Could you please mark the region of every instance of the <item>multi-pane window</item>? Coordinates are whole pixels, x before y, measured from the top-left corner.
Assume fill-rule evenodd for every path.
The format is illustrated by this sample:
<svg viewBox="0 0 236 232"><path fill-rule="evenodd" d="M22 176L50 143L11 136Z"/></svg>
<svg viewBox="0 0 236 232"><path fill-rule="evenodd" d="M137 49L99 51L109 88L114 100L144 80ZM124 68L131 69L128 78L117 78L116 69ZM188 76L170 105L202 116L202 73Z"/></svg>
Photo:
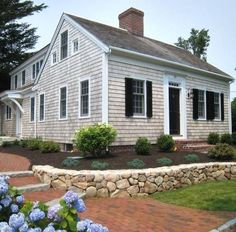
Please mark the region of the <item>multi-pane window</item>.
<svg viewBox="0 0 236 232"><path fill-rule="evenodd" d="M132 86L133 96L133 113L136 115L145 115L145 100L144 83L146 83L142 80L133 80Z"/></svg>
<svg viewBox="0 0 236 232"><path fill-rule="evenodd" d="M11 107L7 106L9 105L6 105L5 110L5 116L6 120L11 120L12 116L11 109Z"/></svg>
<svg viewBox="0 0 236 232"><path fill-rule="evenodd" d="M66 31L62 33L61 36L61 56L60 58L61 60L67 58L68 54L68 31Z"/></svg>
<svg viewBox="0 0 236 232"><path fill-rule="evenodd" d="M57 55L56 51L52 53L52 64L55 64L57 61Z"/></svg>
<svg viewBox="0 0 236 232"><path fill-rule="evenodd" d="M45 115L45 96L44 94L40 94L39 97L39 121L44 121L45 117L44 119Z"/></svg>
<svg viewBox="0 0 236 232"><path fill-rule="evenodd" d="M33 64L32 69L32 79L35 79L36 75L36 64Z"/></svg>
<svg viewBox="0 0 236 232"><path fill-rule="evenodd" d="M80 83L80 115L81 117L85 117L89 115L89 80L85 80L81 82Z"/></svg>
<svg viewBox="0 0 236 232"><path fill-rule="evenodd" d="M18 77L19 76L15 75L14 82L14 88L17 89L18 85Z"/></svg>
<svg viewBox="0 0 236 232"><path fill-rule="evenodd" d="M25 85L25 78L26 74L25 70L22 71L21 84L22 86Z"/></svg>
<svg viewBox="0 0 236 232"><path fill-rule="evenodd" d="M67 87L64 87L60 88L60 119L64 119L67 118Z"/></svg>
<svg viewBox="0 0 236 232"><path fill-rule="evenodd" d="M220 119L220 97L219 93L214 93L214 111L215 119Z"/></svg>
<svg viewBox="0 0 236 232"><path fill-rule="evenodd" d="M203 90L199 90L198 95L198 118L203 119L205 119L206 114L205 109L206 99L205 95L205 91Z"/></svg>
<svg viewBox="0 0 236 232"><path fill-rule="evenodd" d="M79 45L78 38L74 40L73 41L73 53L74 53L78 52L79 48Z"/></svg>
<svg viewBox="0 0 236 232"><path fill-rule="evenodd" d="M37 76L39 72L43 62L42 58L41 60L37 62L34 64L33 63L32 70L32 79L35 79Z"/></svg>
<svg viewBox="0 0 236 232"><path fill-rule="evenodd" d="M32 97L30 101L30 121L33 122L35 121L35 97Z"/></svg>

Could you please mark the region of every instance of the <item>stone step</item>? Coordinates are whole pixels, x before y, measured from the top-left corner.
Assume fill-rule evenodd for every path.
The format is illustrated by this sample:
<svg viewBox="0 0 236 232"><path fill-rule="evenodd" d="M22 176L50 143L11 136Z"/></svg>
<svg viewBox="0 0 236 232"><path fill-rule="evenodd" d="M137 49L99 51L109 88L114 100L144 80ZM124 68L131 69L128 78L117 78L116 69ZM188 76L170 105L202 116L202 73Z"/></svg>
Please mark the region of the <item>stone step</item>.
<svg viewBox="0 0 236 232"><path fill-rule="evenodd" d="M5 172L0 172L0 176L5 175L3 176L16 177L24 177L33 176L33 172L31 171L9 171Z"/></svg>
<svg viewBox="0 0 236 232"><path fill-rule="evenodd" d="M14 177L10 178L8 182L9 182L10 185L17 187L25 185L33 184L37 184L42 182L39 180L40 179L34 176L28 176L26 177Z"/></svg>
<svg viewBox="0 0 236 232"><path fill-rule="evenodd" d="M43 183L40 183L36 184L30 184L17 187L15 188L18 190L22 192L40 192L47 191L50 187L50 185L48 184Z"/></svg>

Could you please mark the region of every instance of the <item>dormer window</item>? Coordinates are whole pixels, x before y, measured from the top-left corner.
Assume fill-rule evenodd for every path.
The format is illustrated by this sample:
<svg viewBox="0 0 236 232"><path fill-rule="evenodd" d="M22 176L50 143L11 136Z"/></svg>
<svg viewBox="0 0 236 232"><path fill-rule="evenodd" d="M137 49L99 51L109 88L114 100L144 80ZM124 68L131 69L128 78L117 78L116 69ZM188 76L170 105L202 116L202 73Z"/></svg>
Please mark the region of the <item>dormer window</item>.
<svg viewBox="0 0 236 232"><path fill-rule="evenodd" d="M77 37L74 41L73 39L73 54L77 53L79 49L79 44L78 39Z"/></svg>
<svg viewBox="0 0 236 232"><path fill-rule="evenodd" d="M62 33L61 34L61 50L60 59L62 60L68 57L68 30Z"/></svg>
<svg viewBox="0 0 236 232"><path fill-rule="evenodd" d="M54 64L57 62L57 54L55 50L52 54L52 61L51 59L53 65Z"/></svg>

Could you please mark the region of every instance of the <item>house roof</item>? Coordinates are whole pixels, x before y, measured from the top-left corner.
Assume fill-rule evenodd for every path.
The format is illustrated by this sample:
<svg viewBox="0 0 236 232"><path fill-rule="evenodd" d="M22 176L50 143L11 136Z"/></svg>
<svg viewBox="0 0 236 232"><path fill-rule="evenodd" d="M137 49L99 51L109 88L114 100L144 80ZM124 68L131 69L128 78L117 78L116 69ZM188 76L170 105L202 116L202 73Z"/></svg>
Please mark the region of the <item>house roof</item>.
<svg viewBox="0 0 236 232"><path fill-rule="evenodd" d="M155 57L165 60L177 63L206 71L211 72L225 76L231 78L231 76L210 64L200 59L194 55L190 53L190 52L176 46L172 45L146 37L142 37L134 35L123 29L117 28L89 20L72 15L66 14L75 21L96 37L102 42L109 47L115 47L136 52Z"/></svg>

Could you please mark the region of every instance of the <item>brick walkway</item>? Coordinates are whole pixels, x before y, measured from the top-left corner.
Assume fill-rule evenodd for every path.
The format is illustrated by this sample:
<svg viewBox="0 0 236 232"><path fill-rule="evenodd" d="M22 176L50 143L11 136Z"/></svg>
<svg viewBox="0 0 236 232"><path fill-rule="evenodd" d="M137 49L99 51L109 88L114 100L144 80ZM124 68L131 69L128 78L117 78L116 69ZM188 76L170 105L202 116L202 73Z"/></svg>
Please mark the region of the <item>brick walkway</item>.
<svg viewBox="0 0 236 232"><path fill-rule="evenodd" d="M111 232L129 231L130 232L203 232L208 231L224 223L228 220L236 216L236 213L224 212L221 213L217 212L210 212L192 209L166 204L150 199L108 199L90 199L86 200L87 211L80 216L83 218L90 218L95 221L103 224L107 226Z"/></svg>
<svg viewBox="0 0 236 232"><path fill-rule="evenodd" d="M29 160L21 156L11 154L3 153L0 152L0 172L9 171L24 171L29 169L30 164Z"/></svg>

